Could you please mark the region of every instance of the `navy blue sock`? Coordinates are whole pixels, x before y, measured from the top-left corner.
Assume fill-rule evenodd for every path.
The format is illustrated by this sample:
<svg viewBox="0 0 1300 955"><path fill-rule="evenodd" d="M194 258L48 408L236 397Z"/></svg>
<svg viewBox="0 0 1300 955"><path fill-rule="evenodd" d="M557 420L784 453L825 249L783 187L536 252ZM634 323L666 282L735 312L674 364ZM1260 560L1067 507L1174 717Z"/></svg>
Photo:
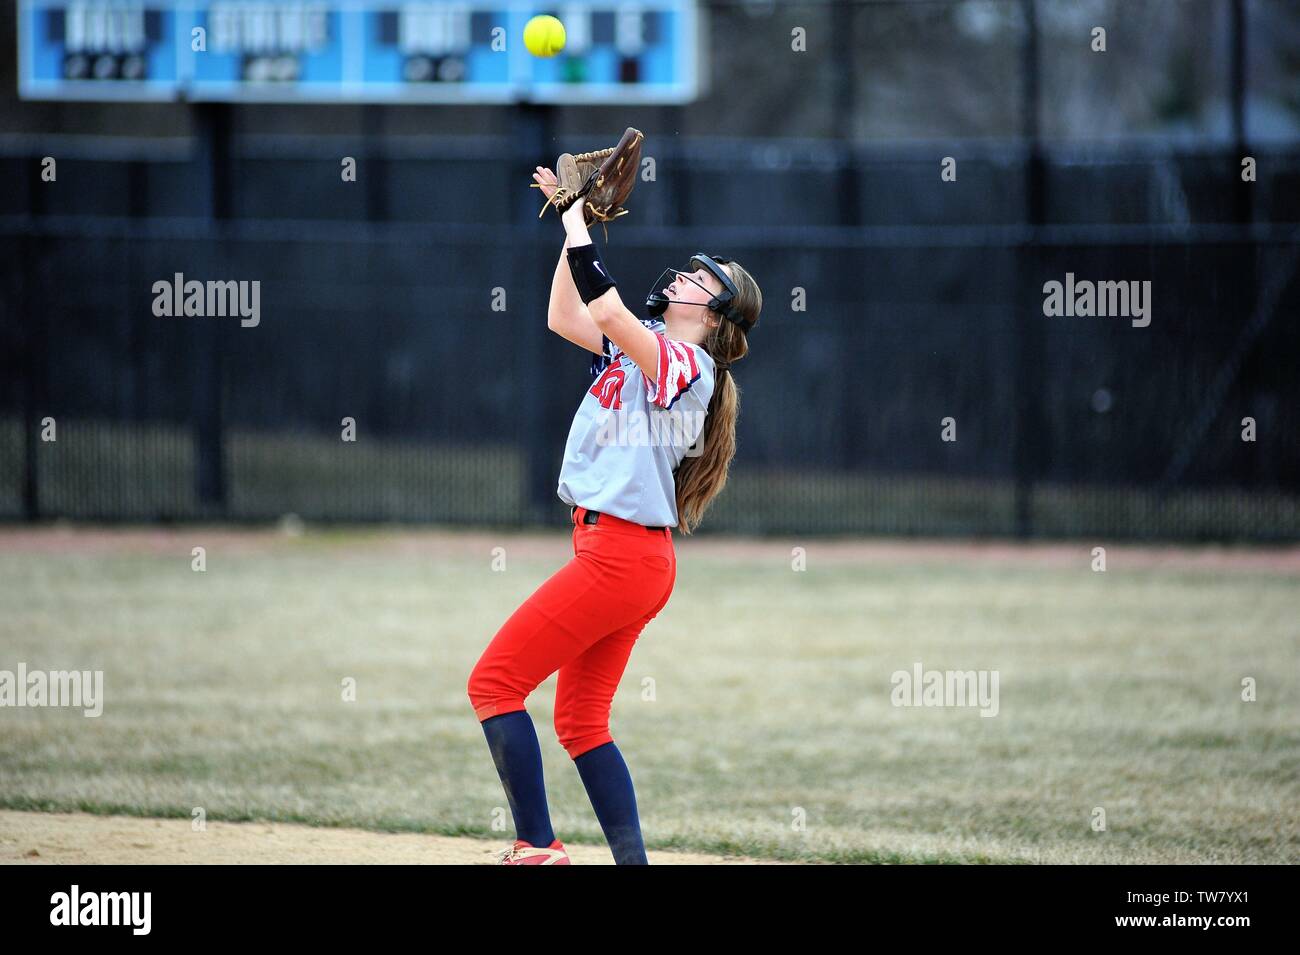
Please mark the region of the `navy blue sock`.
<svg viewBox="0 0 1300 955"><path fill-rule="evenodd" d="M546 797L540 746L531 717L524 709L491 717L481 722L490 750L511 809L516 829L516 837L539 847L549 846L555 839L550 820Z"/></svg>
<svg viewBox="0 0 1300 955"><path fill-rule="evenodd" d="M612 741L596 747L580 755L574 760L612 853L616 864L648 864L641 832L635 795L631 776L620 752Z"/></svg>

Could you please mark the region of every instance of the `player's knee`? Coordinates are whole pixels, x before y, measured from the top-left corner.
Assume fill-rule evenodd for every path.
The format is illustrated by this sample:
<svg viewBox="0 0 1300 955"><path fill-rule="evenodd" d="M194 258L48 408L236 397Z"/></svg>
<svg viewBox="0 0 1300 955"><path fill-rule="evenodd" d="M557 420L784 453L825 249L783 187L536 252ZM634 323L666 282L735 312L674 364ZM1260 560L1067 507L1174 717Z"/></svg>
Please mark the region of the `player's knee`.
<svg viewBox="0 0 1300 955"><path fill-rule="evenodd" d="M577 729L571 717L557 710L554 716L553 725L557 740L566 751L570 750L577 738Z"/></svg>
<svg viewBox="0 0 1300 955"><path fill-rule="evenodd" d="M598 746L612 741L612 736L607 722L603 727L590 724L580 726L557 715L555 725L557 739L572 760Z"/></svg>
<svg viewBox="0 0 1300 955"><path fill-rule="evenodd" d="M476 665L470 672L466 685L466 693L473 706L477 709L490 694L484 670L480 665Z"/></svg>

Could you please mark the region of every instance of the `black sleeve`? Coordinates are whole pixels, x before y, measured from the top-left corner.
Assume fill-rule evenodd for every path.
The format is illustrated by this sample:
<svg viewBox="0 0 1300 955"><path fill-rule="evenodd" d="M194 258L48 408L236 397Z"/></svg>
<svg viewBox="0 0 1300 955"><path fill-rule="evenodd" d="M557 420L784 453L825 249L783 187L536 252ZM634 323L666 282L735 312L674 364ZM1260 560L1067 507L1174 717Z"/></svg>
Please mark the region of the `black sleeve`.
<svg viewBox="0 0 1300 955"><path fill-rule="evenodd" d="M602 334L602 355L592 355L590 366L590 373L593 380L601 374L610 363L612 358L612 342L606 335Z"/></svg>

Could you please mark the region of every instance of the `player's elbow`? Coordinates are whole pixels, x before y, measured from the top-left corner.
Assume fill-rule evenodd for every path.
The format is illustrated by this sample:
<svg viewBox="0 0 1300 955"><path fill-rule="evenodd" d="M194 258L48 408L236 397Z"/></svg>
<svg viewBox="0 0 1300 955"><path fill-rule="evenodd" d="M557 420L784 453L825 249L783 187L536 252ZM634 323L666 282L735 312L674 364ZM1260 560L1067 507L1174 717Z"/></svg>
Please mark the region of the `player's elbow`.
<svg viewBox="0 0 1300 955"><path fill-rule="evenodd" d="M578 316L571 313L562 308L552 307L548 311L548 329L560 333L569 328L573 327L578 320Z"/></svg>
<svg viewBox="0 0 1300 955"><path fill-rule="evenodd" d="M620 314L627 312L615 296L607 293L589 302L587 306L595 324L603 332L607 332L611 325L617 321Z"/></svg>

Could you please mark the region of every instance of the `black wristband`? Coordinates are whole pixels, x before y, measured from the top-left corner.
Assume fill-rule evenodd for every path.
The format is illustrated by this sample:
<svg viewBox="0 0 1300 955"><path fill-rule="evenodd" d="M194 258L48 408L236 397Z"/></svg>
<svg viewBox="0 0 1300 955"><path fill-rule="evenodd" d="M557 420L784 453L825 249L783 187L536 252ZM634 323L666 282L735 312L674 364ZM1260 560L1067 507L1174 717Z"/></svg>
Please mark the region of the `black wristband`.
<svg viewBox="0 0 1300 955"><path fill-rule="evenodd" d="M616 287L616 283L608 273L596 250L594 243L568 248L567 258L576 288L584 304L588 304L609 289Z"/></svg>

